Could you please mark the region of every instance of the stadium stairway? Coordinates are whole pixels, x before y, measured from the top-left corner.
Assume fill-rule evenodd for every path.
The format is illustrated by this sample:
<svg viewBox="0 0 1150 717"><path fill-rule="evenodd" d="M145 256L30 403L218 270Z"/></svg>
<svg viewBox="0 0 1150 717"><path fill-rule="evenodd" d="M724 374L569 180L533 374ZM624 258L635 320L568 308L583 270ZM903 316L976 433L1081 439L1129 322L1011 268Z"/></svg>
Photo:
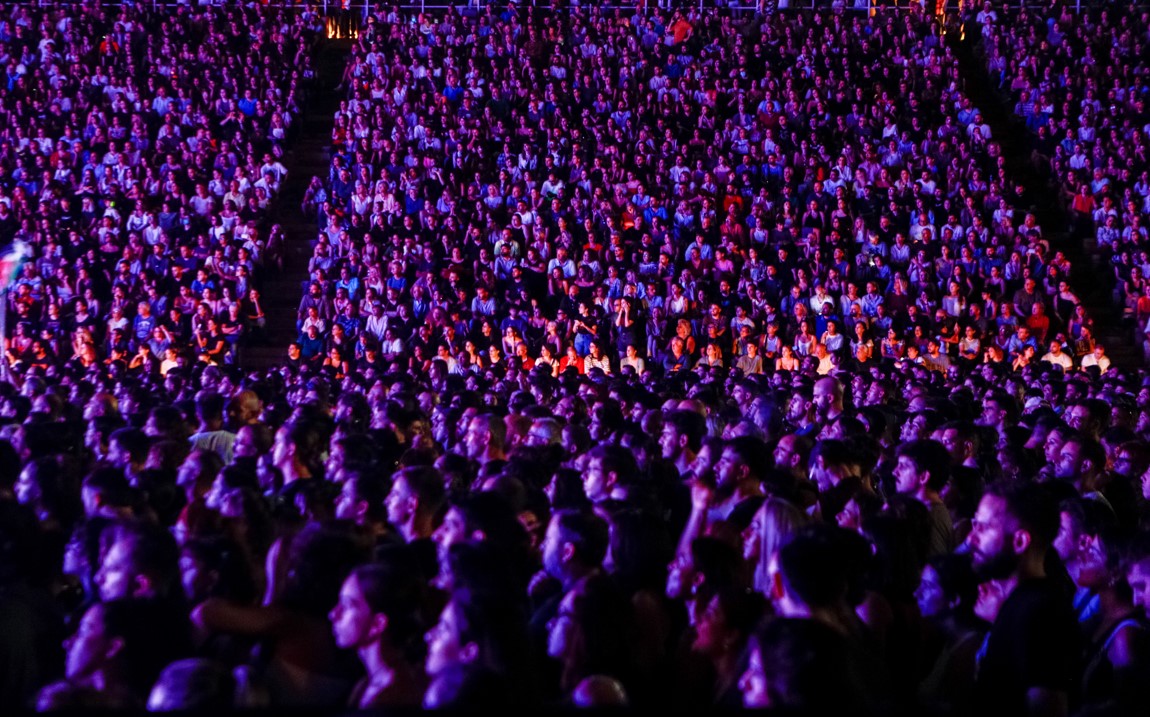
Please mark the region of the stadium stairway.
<svg viewBox="0 0 1150 717"><path fill-rule="evenodd" d="M1059 200L1058 185L1047 163L1036 164L1032 161L1033 139L1021 119L1013 115L1013 98L993 86L981 51L978 32L967 32L963 39L953 43L964 80L964 90L992 128L993 138L1000 144L1010 175L1022 183L1030 200L1018 209L1033 212L1053 250L1062 250L1072 265L1071 285L1095 322L1095 338L1104 346L1114 365L1130 368L1144 364L1141 348L1130 327L1123 326L1111 295L1113 280L1109 267L1100 265L1096 256L1092 255L1093 239L1083 241L1069 235L1066 209Z"/></svg>
<svg viewBox="0 0 1150 717"><path fill-rule="evenodd" d="M352 43L348 40L326 40L318 60L318 76L300 123L300 131L285 161L289 173L277 216L272 219L284 228L285 236L282 270L269 269L261 289L267 323L264 341L250 342L240 349L239 364L245 370L262 370L282 364L288 344L297 337L296 312L302 293L302 284L308 277L308 265L317 232L316 220L304 216L301 210L301 201L313 176L327 177L330 166L329 148L334 115L343 94L336 90Z"/></svg>

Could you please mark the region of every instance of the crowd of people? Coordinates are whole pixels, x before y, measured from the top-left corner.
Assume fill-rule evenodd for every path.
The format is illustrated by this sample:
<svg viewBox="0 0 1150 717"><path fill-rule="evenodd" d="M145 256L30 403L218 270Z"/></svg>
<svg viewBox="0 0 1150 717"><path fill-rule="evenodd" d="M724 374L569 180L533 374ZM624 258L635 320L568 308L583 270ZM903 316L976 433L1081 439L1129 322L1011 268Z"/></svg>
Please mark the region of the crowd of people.
<svg viewBox="0 0 1150 717"><path fill-rule="evenodd" d="M4 66L0 101L0 244L22 243L30 257L7 284L10 337L5 359L19 372L30 371L54 381L67 372L79 380L91 371L148 378L202 362L220 365L233 363L239 343L262 330L266 317L257 286L265 269L277 267L283 233L272 217L287 173L283 160L312 70L312 55L324 24L318 15L235 8L177 6L173 11L104 6L93 1L50 10L14 3L0 20L0 65Z"/></svg>
<svg viewBox="0 0 1150 717"><path fill-rule="evenodd" d="M93 341L88 364L42 357L56 331L34 322L41 308L71 330L75 317L129 311L134 292L189 293L190 318L213 311L209 283L235 290L277 267L265 211L245 235L215 229L230 207L209 201L212 189L141 194L141 212L162 202L205 223L182 234L140 230L166 273L129 260L103 283L113 294L98 310L54 300L65 284L38 266L59 254L52 229L76 189L57 179L46 195L19 187L48 132L0 163L34 259L15 282L9 314L43 332L41 345L27 358L9 341L9 380L0 384L0 706L40 709L241 707L773 707L827 713L1125 714L1150 697L1150 372L1111 364L1071 283L1070 263L1036 221L1032 189L1011 178L998 139L964 91L952 37L939 19L915 9L868 14L489 6L422 14L380 7L352 39L331 138L331 168L303 196L302 210L318 222L297 331L281 367L249 372L225 356L186 350L152 371ZM1 28L12 76L2 132L43 121L36 85L17 75L54 66L45 40L56 36L75 58L68 72L108 78L79 122L138 100L140 134L184 123L153 116L175 62L171 91L203 116L197 149L163 152L193 179L230 146L240 177L283 154L276 116L296 118L322 18L306 10L183 8L169 18L123 11L108 35L102 11L17 9ZM256 113L236 120L250 149L237 149L214 110L250 87ZM121 227L118 214L92 227L100 245L75 271L98 277ZM139 193L149 173L148 150L123 173ZM987 34L1022 31L978 13ZM176 253L196 263L194 280L177 269Z"/></svg>
<svg viewBox="0 0 1150 717"><path fill-rule="evenodd" d="M1147 337L1150 304L1146 273L1150 270L1150 163L1145 142L1150 130L1150 115L1147 110L1147 52L1150 47L1149 16L1144 9L1136 11L1114 6L1077 16L1069 5L1056 4L1043 10L1006 11L988 6L972 10L972 25L981 35L982 52L993 81L1009 96L1014 115L1031 131L1035 161L1055 178L1074 240L1089 242L1099 262L1099 272L1112 288L1115 305L1131 328L1134 342L1150 360L1150 341Z"/></svg>

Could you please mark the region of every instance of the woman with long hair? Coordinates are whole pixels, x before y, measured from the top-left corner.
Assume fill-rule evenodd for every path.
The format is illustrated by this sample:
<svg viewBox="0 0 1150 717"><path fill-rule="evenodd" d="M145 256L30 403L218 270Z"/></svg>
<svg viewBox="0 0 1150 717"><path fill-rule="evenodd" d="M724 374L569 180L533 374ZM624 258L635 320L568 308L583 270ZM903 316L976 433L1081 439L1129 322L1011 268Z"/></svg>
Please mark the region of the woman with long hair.
<svg viewBox="0 0 1150 717"><path fill-rule="evenodd" d="M336 643L341 649L354 649L367 675L356 684L348 703L353 709L365 709L389 706L407 707L418 706L422 698L422 676L411 659L420 634L421 583L414 576L415 570L395 559L356 567L344 582L336 604L329 614Z"/></svg>

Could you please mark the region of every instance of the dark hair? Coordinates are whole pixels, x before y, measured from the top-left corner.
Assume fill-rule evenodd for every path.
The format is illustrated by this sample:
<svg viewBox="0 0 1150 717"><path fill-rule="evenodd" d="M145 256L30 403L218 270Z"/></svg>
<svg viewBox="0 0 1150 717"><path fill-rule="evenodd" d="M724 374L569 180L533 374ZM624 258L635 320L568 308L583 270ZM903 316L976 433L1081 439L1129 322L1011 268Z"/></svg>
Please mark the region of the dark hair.
<svg viewBox="0 0 1150 717"><path fill-rule="evenodd" d="M483 665L467 663L456 663L448 666L435 676L426 692L424 706L433 709L460 709L482 711L501 709L512 706L519 686L512 683L508 676Z"/></svg>
<svg viewBox="0 0 1150 717"><path fill-rule="evenodd" d="M588 459L595 459L600 461L604 473L616 473L619 483L630 483L636 480L639 473L639 468L634 453L630 450L614 444L599 444L588 453Z"/></svg>
<svg viewBox="0 0 1150 717"><path fill-rule="evenodd" d="M369 555L369 546L346 525L311 523L304 527L290 542L289 570L281 600L285 607L324 618L335 604L343 581L355 566L365 562Z"/></svg>
<svg viewBox="0 0 1150 717"><path fill-rule="evenodd" d="M166 597L171 596L179 581L179 549L175 540L170 532L155 524L138 521L121 521L110 525L101 540L109 548L114 543L123 545L133 569L137 573L148 576L158 597Z"/></svg>
<svg viewBox="0 0 1150 717"><path fill-rule="evenodd" d="M771 454L766 443L761 439L751 436L741 436L730 439L723 449L731 451L736 455L740 463L748 468L752 478L758 481L763 481L767 476L772 464Z"/></svg>
<svg viewBox="0 0 1150 717"><path fill-rule="evenodd" d="M191 643L189 625L182 611L171 607L166 602L152 599L119 599L105 602L90 609L100 611L105 635L122 639L122 648L118 654L129 687L140 696L146 695L164 666L190 653Z"/></svg>
<svg viewBox="0 0 1150 717"><path fill-rule="evenodd" d="M445 564L440 567L450 576L452 589L496 595L510 601L523 601L524 595L515 592L514 588L517 584L510 566L503 553L496 547L484 541L465 540L454 544L448 549Z"/></svg>
<svg viewBox="0 0 1150 717"><path fill-rule="evenodd" d="M770 672L767 688L771 708L798 710L815 714L850 713L856 714L868 704L867 691L846 637L824 623L809 619L780 618L769 621L750 638L749 648L759 652L762 663Z"/></svg>
<svg viewBox="0 0 1150 717"><path fill-rule="evenodd" d="M226 405L226 400L221 394L214 392L202 392L197 396L195 404L197 416L201 422L223 421Z"/></svg>
<svg viewBox="0 0 1150 717"><path fill-rule="evenodd" d="M1059 528L1059 512L1052 491L1042 484L1005 484L999 483L989 486L985 495L1002 499L1006 504L1007 512L1018 521L1020 527L1030 533L1032 544L1040 551L1044 551L1051 546Z"/></svg>
<svg viewBox="0 0 1150 717"><path fill-rule="evenodd" d="M208 596L226 599L242 604L250 604L257 596L257 588L248 558L243 548L232 539L220 537L192 538L182 546L181 552L200 563L208 570L216 573L217 579L208 591ZM187 595L190 600L194 596Z"/></svg>
<svg viewBox="0 0 1150 717"><path fill-rule="evenodd" d="M418 576L418 570L412 563L410 554L404 551L390 550L381 554L376 562L355 568L350 575L356 581L365 600L372 612L385 615L388 621L385 636L390 643L406 651L410 651L421 644L424 627L421 611L424 589L424 585Z"/></svg>
<svg viewBox="0 0 1150 717"><path fill-rule="evenodd" d="M916 471L920 473L926 472L929 476L927 483L927 489L939 492L946 485L949 478L951 458L949 453L940 442L930 439L920 439L901 444L896 451L896 457L905 457L913 464Z"/></svg>
<svg viewBox="0 0 1150 717"><path fill-rule="evenodd" d="M936 556L927 561L927 565L935 570L940 588L948 605L957 600L959 604L951 610L964 618L973 618L973 608L977 598L978 580L973 568L970 554L949 553Z"/></svg>
<svg viewBox="0 0 1150 717"><path fill-rule="evenodd" d="M461 589L453 592L450 603L454 605L458 619L459 640L461 645L474 644L477 648L477 656L473 662L515 681L527 674L529 649L526 616L518 603L507 600L498 595Z"/></svg>
<svg viewBox="0 0 1150 717"><path fill-rule="evenodd" d="M387 513L385 502L390 487L386 480L377 473L369 473L365 471L355 469L348 472L345 478L345 485L349 486L357 502L364 502L367 506L366 516L367 520L383 522L387 520Z"/></svg>
<svg viewBox="0 0 1150 717"><path fill-rule="evenodd" d="M666 584L667 568L674 556L674 544L666 522L649 511L631 509L615 512L609 516L610 572L621 588L628 592L643 590L661 592Z"/></svg>
<svg viewBox="0 0 1150 717"><path fill-rule="evenodd" d="M605 557L609 544L609 530L606 522L593 512L564 509L553 514L552 518L561 536L563 542L572 545L579 562L587 566L594 567L601 565Z"/></svg>
<svg viewBox="0 0 1150 717"><path fill-rule="evenodd" d="M190 658L173 662L163 669L153 689L148 708L157 711L184 711L191 710L226 711L235 708L236 684L231 672L225 665L211 660L199 658Z"/></svg>
<svg viewBox="0 0 1150 717"><path fill-rule="evenodd" d="M135 464L142 464L146 459L150 442L148 436L141 430L130 426L113 431L108 439L109 443L116 442L129 454L131 462Z"/></svg>
<svg viewBox="0 0 1150 717"><path fill-rule="evenodd" d="M780 550L778 560L781 575L786 586L801 602L810 607L831 607L840 601L847 601L852 585L852 579L865 570L870 558L870 551L864 540L854 532L830 526L816 525L803 528Z"/></svg>
<svg viewBox="0 0 1150 717"><path fill-rule="evenodd" d="M561 686L564 692L570 692L586 677L598 674L607 675L625 682L630 678L633 667L631 656L634 640L630 639L634 624L629 600L608 577L602 574L593 574L580 580L570 591L573 595L573 614L567 617L575 623L567 653L562 658Z"/></svg>
<svg viewBox="0 0 1150 717"><path fill-rule="evenodd" d="M664 425L672 426L675 432L688 437L688 449L693 452L697 452L701 449L703 439L707 431L706 419L700 414L694 411L678 409L670 412L663 417Z"/></svg>

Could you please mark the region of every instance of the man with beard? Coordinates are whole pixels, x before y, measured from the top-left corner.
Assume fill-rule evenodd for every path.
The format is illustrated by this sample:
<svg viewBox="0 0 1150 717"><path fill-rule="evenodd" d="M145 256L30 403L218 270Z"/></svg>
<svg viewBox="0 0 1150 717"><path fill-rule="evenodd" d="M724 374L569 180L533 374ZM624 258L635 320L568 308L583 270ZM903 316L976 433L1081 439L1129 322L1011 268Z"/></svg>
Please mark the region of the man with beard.
<svg viewBox="0 0 1150 717"><path fill-rule="evenodd" d="M975 570L981 581L977 613L994 624L978 657L976 686L980 703L997 714L1066 715L1076 678L1080 639L1068 592L1045 573L1045 559L1058 530L1058 511L1048 490L1037 484L992 486L983 496L973 521L968 543Z"/></svg>
<svg viewBox="0 0 1150 717"><path fill-rule="evenodd" d="M822 425L828 425L844 413L844 392L842 384L837 377L825 376L817 381L813 386L812 402L818 419Z"/></svg>

